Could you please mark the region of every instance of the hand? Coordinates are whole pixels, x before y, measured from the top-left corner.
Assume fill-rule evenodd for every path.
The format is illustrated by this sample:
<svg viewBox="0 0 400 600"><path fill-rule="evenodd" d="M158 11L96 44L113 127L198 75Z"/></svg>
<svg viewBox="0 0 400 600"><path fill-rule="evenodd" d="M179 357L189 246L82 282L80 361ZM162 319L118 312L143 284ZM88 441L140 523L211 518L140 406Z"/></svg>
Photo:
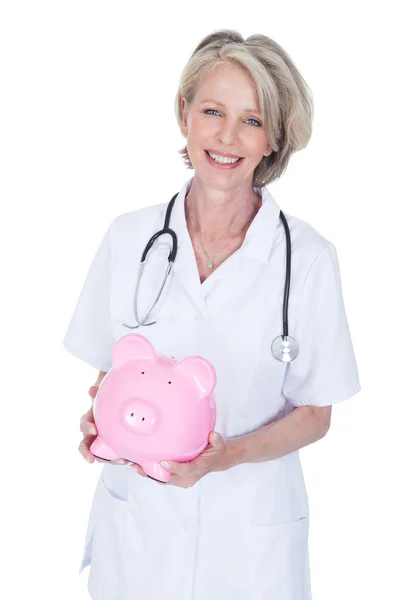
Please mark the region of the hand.
<svg viewBox="0 0 400 600"><path fill-rule="evenodd" d="M125 464L129 462L124 459L118 459L118 462L114 461L105 460L95 457L90 451L90 446L96 438L98 433L94 421L93 404L88 411L81 417L80 424L80 430L83 434L83 438L79 445L78 450L89 463L93 463L94 461L111 464ZM98 386L92 386L89 391L89 395L94 399L98 390Z"/></svg>
<svg viewBox="0 0 400 600"><path fill-rule="evenodd" d="M172 474L169 481L165 483L161 482L156 482L160 485L174 485L180 487L187 488L191 487L205 475L210 472L224 470L227 468L226 463L226 443L222 437L214 432L210 432L209 437L209 444L201 454L191 461L183 463L168 460L168 467L162 463L160 464ZM147 475L140 465L133 463L128 468L133 468L141 475L147 477Z"/></svg>

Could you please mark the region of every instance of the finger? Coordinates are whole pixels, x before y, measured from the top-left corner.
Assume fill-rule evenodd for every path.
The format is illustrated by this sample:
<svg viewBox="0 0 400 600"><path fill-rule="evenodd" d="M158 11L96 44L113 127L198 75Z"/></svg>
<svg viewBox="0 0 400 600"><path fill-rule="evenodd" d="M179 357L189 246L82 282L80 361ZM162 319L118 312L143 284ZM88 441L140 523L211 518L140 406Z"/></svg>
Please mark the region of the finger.
<svg viewBox="0 0 400 600"><path fill-rule="evenodd" d="M98 433L97 429L93 421L88 420L85 415L81 418L80 425L80 431L85 435L97 435Z"/></svg>
<svg viewBox="0 0 400 600"><path fill-rule="evenodd" d="M119 458L117 459L109 461L114 465L126 465L128 461L126 459L122 458Z"/></svg>
<svg viewBox="0 0 400 600"><path fill-rule="evenodd" d="M214 446L218 446L218 445L223 443L223 439L221 435L214 431L211 431L209 437L209 443Z"/></svg>
<svg viewBox="0 0 400 600"><path fill-rule="evenodd" d="M178 475L182 477L185 477L191 474L193 470L193 464L187 463L180 463L173 461L169 460L160 462L161 466L172 474Z"/></svg>
<svg viewBox="0 0 400 600"><path fill-rule="evenodd" d="M97 394L99 387L95 385L90 387L89 392L88 392L92 399L94 399Z"/></svg>
<svg viewBox="0 0 400 600"><path fill-rule="evenodd" d="M91 444L94 440L94 436L85 436L81 441L78 448L79 451L82 455L89 463L94 463L95 459L94 455L90 452L90 448Z"/></svg>
<svg viewBox="0 0 400 600"><path fill-rule="evenodd" d="M136 463L133 463L129 465L129 468L134 470L135 471L140 475L147 477L147 475L146 473L140 465Z"/></svg>

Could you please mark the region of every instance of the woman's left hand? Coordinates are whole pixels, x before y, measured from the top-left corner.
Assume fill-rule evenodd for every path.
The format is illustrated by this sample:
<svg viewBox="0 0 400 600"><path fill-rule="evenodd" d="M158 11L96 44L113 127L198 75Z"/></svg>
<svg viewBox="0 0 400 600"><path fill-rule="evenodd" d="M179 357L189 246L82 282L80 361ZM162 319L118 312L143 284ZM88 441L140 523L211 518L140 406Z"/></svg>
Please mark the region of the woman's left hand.
<svg viewBox="0 0 400 600"><path fill-rule="evenodd" d="M226 443L220 434L214 432L210 432L209 437L209 444L202 453L192 460L184 463L175 462L170 460L161 462L161 466L170 472L171 476L168 482L158 482L162 485L174 485L179 487L188 488L192 486L209 472L225 470L227 468L226 461ZM137 464L135 463L129 466L134 469L141 475L147 477L147 473Z"/></svg>

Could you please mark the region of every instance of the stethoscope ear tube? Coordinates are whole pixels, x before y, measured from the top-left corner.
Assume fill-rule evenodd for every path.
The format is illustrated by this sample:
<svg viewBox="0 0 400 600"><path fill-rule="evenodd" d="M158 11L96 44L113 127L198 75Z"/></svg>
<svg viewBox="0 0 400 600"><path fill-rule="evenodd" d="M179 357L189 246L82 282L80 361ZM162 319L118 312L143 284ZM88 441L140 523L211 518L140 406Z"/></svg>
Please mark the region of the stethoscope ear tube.
<svg viewBox="0 0 400 600"><path fill-rule="evenodd" d="M152 247L157 238L162 235L167 234L171 235L172 239L172 248L168 257L168 261L174 263L177 253L177 235L172 229L168 228L163 228L165 229L159 231L153 235L147 244L142 254L141 260L141 264L144 264L146 260L148 252Z"/></svg>
<svg viewBox="0 0 400 600"><path fill-rule="evenodd" d="M178 246L176 233L169 227L171 214L178 193L172 197L167 207L165 219L163 228L152 236L148 242L142 254L141 263L144 264L146 260L149 251L158 237L162 235L167 234L171 235L172 239L172 248L168 257L168 261L172 263L175 261L177 253L177 248Z"/></svg>
<svg viewBox="0 0 400 600"><path fill-rule="evenodd" d="M135 329L141 326L149 326L155 324L155 321L148 323L147 322L156 307L165 287L167 279L170 273L177 254L178 242L176 233L169 226L171 213L175 200L178 195L178 192L171 200L168 205L165 218L163 229L155 233L148 242L142 254L137 280L134 297L133 310L136 321L138 325L132 326L124 323L122 324L130 329ZM144 267L146 263L147 255L157 239L164 234L170 235L172 239L172 248L168 257L168 264L160 287L154 302L146 316L142 320L138 314L138 300L140 285L143 273Z"/></svg>

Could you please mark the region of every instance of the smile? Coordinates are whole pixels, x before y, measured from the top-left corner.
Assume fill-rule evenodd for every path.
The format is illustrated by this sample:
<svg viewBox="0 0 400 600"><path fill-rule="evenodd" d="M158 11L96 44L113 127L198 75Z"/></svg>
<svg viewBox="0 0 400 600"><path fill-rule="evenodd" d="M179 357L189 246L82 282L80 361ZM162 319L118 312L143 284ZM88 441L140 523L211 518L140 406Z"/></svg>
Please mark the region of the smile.
<svg viewBox="0 0 400 600"><path fill-rule="evenodd" d="M210 163L216 166L221 167L227 169L234 168L244 159L240 157L236 158L231 158L222 156L212 153L210 153L206 150L205 152L207 156Z"/></svg>

